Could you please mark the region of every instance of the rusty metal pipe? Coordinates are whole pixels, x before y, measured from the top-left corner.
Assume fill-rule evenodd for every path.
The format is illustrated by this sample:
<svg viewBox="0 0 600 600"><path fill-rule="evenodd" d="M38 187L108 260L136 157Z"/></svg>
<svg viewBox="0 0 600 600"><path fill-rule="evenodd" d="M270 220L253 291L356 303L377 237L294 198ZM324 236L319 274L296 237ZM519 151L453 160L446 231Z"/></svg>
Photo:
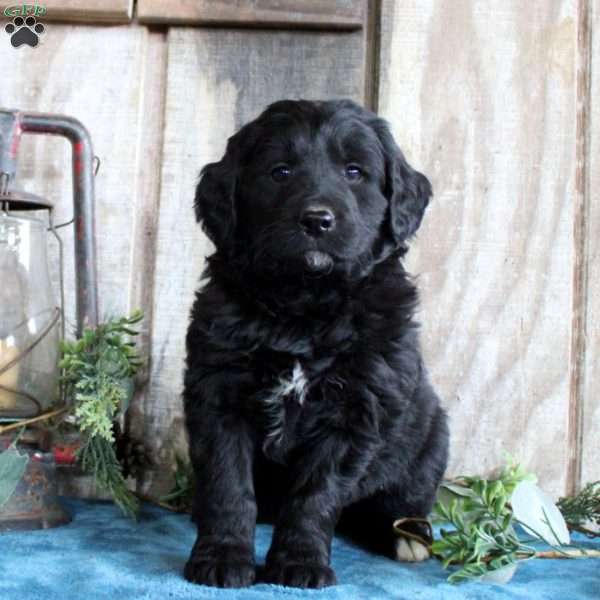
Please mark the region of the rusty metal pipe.
<svg viewBox="0 0 600 600"><path fill-rule="evenodd" d="M68 116L14 111L0 111L0 172L7 173L9 181L13 178L16 171L16 159L21 134L29 133L59 135L68 139L72 147L72 164L75 240L76 308L78 336L84 328L98 325L98 312L94 199L93 150L90 135L81 122Z"/></svg>

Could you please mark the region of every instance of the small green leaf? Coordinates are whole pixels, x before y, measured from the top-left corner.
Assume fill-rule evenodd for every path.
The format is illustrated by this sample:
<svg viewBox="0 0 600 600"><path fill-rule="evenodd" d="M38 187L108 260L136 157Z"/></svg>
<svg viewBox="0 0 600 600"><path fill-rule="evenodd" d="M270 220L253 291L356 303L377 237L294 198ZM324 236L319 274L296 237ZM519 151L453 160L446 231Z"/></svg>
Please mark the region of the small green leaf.
<svg viewBox="0 0 600 600"><path fill-rule="evenodd" d="M472 497L476 494L469 488L462 485L457 484L450 482L441 485L440 489L448 491L455 495L459 496L468 497Z"/></svg>
<svg viewBox="0 0 600 600"><path fill-rule="evenodd" d="M0 454L0 507L4 505L10 498L14 492L25 471L29 458L26 454L20 454L14 446L11 446Z"/></svg>

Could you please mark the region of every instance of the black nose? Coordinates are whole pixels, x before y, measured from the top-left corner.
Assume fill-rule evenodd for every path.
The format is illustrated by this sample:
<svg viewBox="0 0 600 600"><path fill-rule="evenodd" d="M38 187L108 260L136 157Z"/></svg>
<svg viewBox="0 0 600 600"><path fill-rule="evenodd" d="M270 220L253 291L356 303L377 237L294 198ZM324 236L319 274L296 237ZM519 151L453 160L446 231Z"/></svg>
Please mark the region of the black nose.
<svg viewBox="0 0 600 600"><path fill-rule="evenodd" d="M332 212L327 209L312 209L308 208L301 216L300 223L303 228L309 235L318 236L333 230L335 226L335 218Z"/></svg>

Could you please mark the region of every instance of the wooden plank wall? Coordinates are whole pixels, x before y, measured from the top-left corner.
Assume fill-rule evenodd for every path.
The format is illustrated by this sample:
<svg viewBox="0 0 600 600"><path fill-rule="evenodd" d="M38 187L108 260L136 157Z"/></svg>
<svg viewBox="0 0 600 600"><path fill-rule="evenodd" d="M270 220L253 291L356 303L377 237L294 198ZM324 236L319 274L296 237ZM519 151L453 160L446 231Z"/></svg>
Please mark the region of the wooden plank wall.
<svg viewBox="0 0 600 600"><path fill-rule="evenodd" d="M413 271L419 274L423 298L423 339L432 374L451 414L452 448L451 471L477 472L501 463L503 451L511 452L538 474L545 488L556 494L565 491L569 453L569 425L574 252L574 218L576 114L575 95L576 7L574 2L532 3L497 1L483 3L465 0L450 3L385 1L383 6L380 111L391 120L396 135L415 165L431 175L436 195L410 260Z"/></svg>
<svg viewBox="0 0 600 600"><path fill-rule="evenodd" d="M146 441L155 462L139 483L144 492L160 493L169 487L174 454L185 451L180 398L184 338L190 303L210 244L192 218L193 189L200 166L221 156L228 136L272 101L282 97L350 97L375 107L387 118L411 163L431 177L436 194L408 262L422 289L423 342L432 377L450 412L453 432L451 473L484 471L499 464L506 449L539 474L543 486L556 496L600 475L600 368L593 352L600 341L597 324L600 316L599 206L590 193L600 186L600 76L595 58L600 55L600 41L588 32L600 30L600 12L590 0L557 0L551 3L524 3L517 0L454 0L450 4L428 0L363 0L364 28L339 32L343 19L326 30L298 30L290 16L276 29L176 27L168 14L160 29L131 24L113 26L49 24L38 48L14 48L1 39L0 56L7 70L0 92L0 106L71 114L86 123L103 164L96 180L101 310L105 314L120 314L140 305L146 313L141 346L152 355L132 407L131 432ZM70 217L70 155L65 141L30 138L23 143L20 183L58 203L58 220ZM131 19L129 0L73 0L86 20L97 6L124 20ZM73 306L72 266L68 261L68 301ZM350 20L360 2L350 1ZM73 240L66 231L68 256ZM149 9L157 3L138 1Z"/></svg>

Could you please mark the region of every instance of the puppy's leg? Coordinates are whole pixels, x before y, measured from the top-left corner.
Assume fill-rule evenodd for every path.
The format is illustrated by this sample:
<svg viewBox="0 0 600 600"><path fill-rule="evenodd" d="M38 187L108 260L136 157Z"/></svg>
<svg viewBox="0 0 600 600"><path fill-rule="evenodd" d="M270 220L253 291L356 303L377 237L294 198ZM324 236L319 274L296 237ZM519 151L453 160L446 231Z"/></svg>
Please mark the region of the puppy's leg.
<svg viewBox="0 0 600 600"><path fill-rule="evenodd" d="M404 476L406 483L400 486L396 483L389 484L382 490L347 507L342 514L340 521L340 530L362 545L373 551L398 560L414 562L429 558L427 547L411 537L403 537L394 532L393 523L399 519L404 518L426 519L432 509L438 486L442 478L447 460L448 436L445 414L439 408L435 417L431 420L429 434L417 461L409 467L409 477ZM429 539L429 531L426 526L417 522L408 522L402 525L402 529L425 540ZM395 467L401 472L400 466Z"/></svg>
<svg viewBox="0 0 600 600"><path fill-rule="evenodd" d="M252 477L253 439L243 422L230 419L212 417L207 411L196 419L188 416L188 429L190 437L190 454L196 477L196 487L193 510L193 517L198 529L198 536L184 571L185 576L190 582L220 587L244 587L252 584L255 578L254 555L254 535L256 520L256 507Z"/></svg>
<svg viewBox="0 0 600 600"><path fill-rule="evenodd" d="M293 497L285 503L276 524L271 547L268 553L264 575L266 581L287 586L307 588L319 588L336 584L335 572L329 567L332 537L339 511L325 495L317 492L300 497Z"/></svg>
<svg viewBox="0 0 600 600"><path fill-rule="evenodd" d="M400 561L417 562L430 558L427 546L412 538L400 536L394 532L393 524L397 520L404 517L413 518L426 518L431 503L428 499L424 504L412 505L406 502L405 494L398 489L378 493L353 504L345 509L340 519L339 531L357 543L373 552L381 554ZM427 527L419 523L411 522L402 525L403 529L428 541L429 533Z"/></svg>
<svg viewBox="0 0 600 600"><path fill-rule="evenodd" d="M282 506L276 523L271 547L267 556L265 575L267 581L284 585L309 588L318 588L335 584L337 579L330 565L331 543L336 524L342 509L358 480L363 477L373 451L372 446L377 443L373 436L356 437L352 431L328 426L325 418L320 424L320 430L312 432L310 444L297 449L298 460L289 466L294 484Z"/></svg>

